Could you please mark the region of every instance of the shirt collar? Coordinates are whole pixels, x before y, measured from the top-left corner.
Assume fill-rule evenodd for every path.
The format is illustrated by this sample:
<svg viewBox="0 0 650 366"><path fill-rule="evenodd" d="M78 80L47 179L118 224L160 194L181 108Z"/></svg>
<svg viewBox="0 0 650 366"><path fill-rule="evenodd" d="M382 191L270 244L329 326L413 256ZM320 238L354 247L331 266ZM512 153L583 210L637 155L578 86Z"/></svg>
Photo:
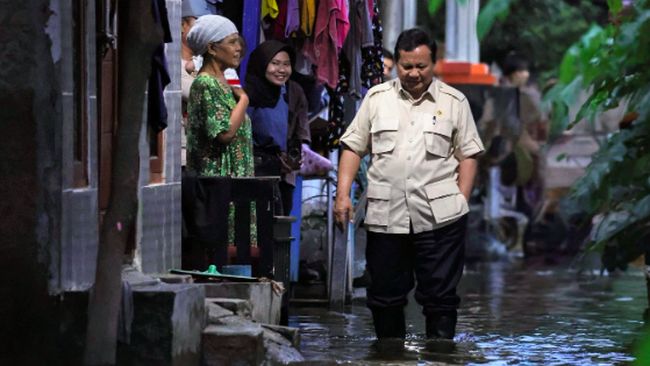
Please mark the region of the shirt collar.
<svg viewBox="0 0 650 366"><path fill-rule="evenodd" d="M396 79L395 86L396 90L400 96L412 102L416 102L421 100L425 98L431 98L431 100L435 102L438 98L438 80L434 77L427 90L423 93L421 97L416 100L412 98L412 96L401 86L401 82L398 77Z"/></svg>

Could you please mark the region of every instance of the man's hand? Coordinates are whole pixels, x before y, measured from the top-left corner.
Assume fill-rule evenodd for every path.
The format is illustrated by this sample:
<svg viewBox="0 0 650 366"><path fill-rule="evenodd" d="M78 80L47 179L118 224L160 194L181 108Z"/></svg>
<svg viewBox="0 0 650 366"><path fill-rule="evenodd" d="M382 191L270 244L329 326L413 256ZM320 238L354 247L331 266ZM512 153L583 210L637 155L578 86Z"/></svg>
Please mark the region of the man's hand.
<svg viewBox="0 0 650 366"><path fill-rule="evenodd" d="M347 225L354 216L354 211L351 200L348 196L339 196L337 195L336 199L334 212L335 216L335 220L338 227L342 230L346 227L343 225Z"/></svg>

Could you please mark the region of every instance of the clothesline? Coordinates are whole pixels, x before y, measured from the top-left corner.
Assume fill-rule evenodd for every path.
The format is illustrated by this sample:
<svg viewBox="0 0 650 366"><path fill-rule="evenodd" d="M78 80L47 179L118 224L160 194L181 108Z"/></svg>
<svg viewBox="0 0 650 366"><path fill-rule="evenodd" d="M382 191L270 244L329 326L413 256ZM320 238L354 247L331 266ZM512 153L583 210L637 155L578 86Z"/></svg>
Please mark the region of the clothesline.
<svg viewBox="0 0 650 366"><path fill-rule="evenodd" d="M369 88L383 81L383 59L382 31L378 0L261 0L261 33L264 38L284 41L292 45L297 51L297 60L294 71L306 75L313 75L318 81L326 86L330 95L328 137L328 148L338 148L338 140L346 127L343 118L345 97L361 98Z"/></svg>

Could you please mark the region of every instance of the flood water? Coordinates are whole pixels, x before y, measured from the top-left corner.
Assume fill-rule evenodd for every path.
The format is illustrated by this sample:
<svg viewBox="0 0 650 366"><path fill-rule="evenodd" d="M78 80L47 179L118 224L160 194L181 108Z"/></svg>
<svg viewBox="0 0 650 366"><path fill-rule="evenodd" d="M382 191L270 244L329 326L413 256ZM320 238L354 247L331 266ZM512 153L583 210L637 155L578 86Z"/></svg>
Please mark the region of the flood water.
<svg viewBox="0 0 650 366"><path fill-rule="evenodd" d="M394 365L480 364L495 365L621 365L633 362L632 352L634 344L642 334L642 314L647 305L645 280L640 269L631 268L620 276L609 277L590 272L586 275L559 268L527 268L522 264L491 262L467 267L459 290L462 299L455 341L426 342L424 338L424 319L417 304L411 299L406 309L407 337L404 347L376 346L370 313L361 300L346 308L344 313L329 312L326 308L307 307L290 309L289 326L301 328L301 351L307 360L341 364Z"/></svg>

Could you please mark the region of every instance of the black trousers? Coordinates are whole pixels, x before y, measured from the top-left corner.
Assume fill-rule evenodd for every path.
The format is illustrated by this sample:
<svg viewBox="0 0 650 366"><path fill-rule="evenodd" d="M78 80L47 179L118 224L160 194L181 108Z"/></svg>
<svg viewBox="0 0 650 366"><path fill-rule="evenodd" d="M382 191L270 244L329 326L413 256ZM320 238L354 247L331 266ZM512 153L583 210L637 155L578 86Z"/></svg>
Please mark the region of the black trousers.
<svg viewBox="0 0 650 366"><path fill-rule="evenodd" d="M465 235L467 223L467 214L454 223L435 230L414 234L389 234L368 232L366 252L367 267L371 280L371 284L367 291L367 305L372 309L377 309L403 306L407 304L407 296L417 282L415 300L422 306L424 315L442 312L456 312L460 302L456 289L463 273L465 248Z"/></svg>

